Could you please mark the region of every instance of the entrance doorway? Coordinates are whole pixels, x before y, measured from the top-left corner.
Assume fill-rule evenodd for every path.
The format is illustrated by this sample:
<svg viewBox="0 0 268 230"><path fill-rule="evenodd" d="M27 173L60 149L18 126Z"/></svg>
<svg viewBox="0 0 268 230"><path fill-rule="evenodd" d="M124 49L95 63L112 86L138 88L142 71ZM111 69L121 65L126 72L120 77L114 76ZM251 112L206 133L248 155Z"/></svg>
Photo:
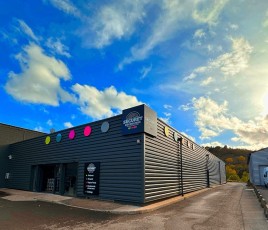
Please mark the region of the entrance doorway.
<svg viewBox="0 0 268 230"><path fill-rule="evenodd" d="M59 165L53 164L51 165L43 165L40 167L41 171L41 191L46 192L57 193L59 192L60 176L60 169Z"/></svg>
<svg viewBox="0 0 268 230"><path fill-rule="evenodd" d="M65 173L65 180L64 178L65 184L65 188L64 195L71 196L75 196L76 194L77 175L77 163L69 163L64 165Z"/></svg>
<svg viewBox="0 0 268 230"><path fill-rule="evenodd" d="M37 165L33 165L31 171L31 182L30 187L32 191L53 193L70 196L76 196L77 173L77 169L78 163L67 163L65 164L55 164Z"/></svg>

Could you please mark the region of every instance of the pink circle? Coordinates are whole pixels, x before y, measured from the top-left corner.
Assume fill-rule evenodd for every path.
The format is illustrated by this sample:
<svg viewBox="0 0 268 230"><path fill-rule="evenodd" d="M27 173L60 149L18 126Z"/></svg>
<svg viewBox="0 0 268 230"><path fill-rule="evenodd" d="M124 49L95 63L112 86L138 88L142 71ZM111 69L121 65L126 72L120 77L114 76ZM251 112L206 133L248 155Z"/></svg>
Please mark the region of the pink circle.
<svg viewBox="0 0 268 230"><path fill-rule="evenodd" d="M84 136L89 136L91 134L92 128L90 126L86 126L84 130Z"/></svg>
<svg viewBox="0 0 268 230"><path fill-rule="evenodd" d="M75 135L75 131L73 130L72 129L69 133L69 139L74 139Z"/></svg>

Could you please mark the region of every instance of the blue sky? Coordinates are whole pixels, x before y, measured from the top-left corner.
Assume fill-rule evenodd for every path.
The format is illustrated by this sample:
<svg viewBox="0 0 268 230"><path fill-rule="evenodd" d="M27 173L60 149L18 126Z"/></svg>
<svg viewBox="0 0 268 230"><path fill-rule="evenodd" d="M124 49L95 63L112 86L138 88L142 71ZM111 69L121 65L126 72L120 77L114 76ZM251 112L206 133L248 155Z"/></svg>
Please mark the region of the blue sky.
<svg viewBox="0 0 268 230"><path fill-rule="evenodd" d="M226 145L233 147L256 149L267 147L268 139L268 2L257 0L215 1L194 0L190 1L170 0L112 0L108 1L64 0L35 0L21 1L12 0L0 2L0 89L1 105L0 122L31 129L47 132L52 128L60 130L118 114L124 109L144 102L156 111L159 117L201 145Z"/></svg>

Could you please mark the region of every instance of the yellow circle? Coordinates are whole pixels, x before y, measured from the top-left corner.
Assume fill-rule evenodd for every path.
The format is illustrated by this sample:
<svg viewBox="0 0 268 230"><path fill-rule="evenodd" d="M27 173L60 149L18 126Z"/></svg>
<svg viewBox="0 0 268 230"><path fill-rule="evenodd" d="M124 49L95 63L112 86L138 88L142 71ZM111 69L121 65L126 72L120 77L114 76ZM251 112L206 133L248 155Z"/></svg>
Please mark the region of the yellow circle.
<svg viewBox="0 0 268 230"><path fill-rule="evenodd" d="M167 137L168 137L169 133L169 128L166 126L165 125L164 132Z"/></svg>
<svg viewBox="0 0 268 230"><path fill-rule="evenodd" d="M45 143L48 144L49 144L51 140L50 136L47 136L45 140Z"/></svg>

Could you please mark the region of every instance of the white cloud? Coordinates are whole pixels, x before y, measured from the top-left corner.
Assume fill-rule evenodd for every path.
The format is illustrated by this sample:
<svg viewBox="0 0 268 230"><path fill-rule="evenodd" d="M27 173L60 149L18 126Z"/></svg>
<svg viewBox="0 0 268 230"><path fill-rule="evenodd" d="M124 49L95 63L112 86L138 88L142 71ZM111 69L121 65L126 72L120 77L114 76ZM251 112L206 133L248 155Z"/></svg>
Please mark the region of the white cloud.
<svg viewBox="0 0 268 230"><path fill-rule="evenodd" d="M173 106L168 104L164 104L163 106L164 108L169 110L173 108Z"/></svg>
<svg viewBox="0 0 268 230"><path fill-rule="evenodd" d="M70 128L74 127L72 123L70 122L64 122L64 127L66 128Z"/></svg>
<svg viewBox="0 0 268 230"><path fill-rule="evenodd" d="M22 31L22 32L35 41L38 41L39 40L37 36L36 36L32 30L23 20L17 19L16 20L19 24L20 28Z"/></svg>
<svg viewBox="0 0 268 230"><path fill-rule="evenodd" d="M196 6L195 10L194 10L192 15L195 20L200 23L205 23L210 25L214 25L217 23L218 19L219 16L225 6L228 2L230 0L219 0L217 1L212 0L208 1L197 1L195 2Z"/></svg>
<svg viewBox="0 0 268 230"><path fill-rule="evenodd" d="M171 125L169 124L171 124L170 117L160 117L158 118L167 124Z"/></svg>
<svg viewBox="0 0 268 230"><path fill-rule="evenodd" d="M197 75L198 74L194 73L198 71L196 70L189 75L183 78L183 81L187 81L195 79L197 76Z"/></svg>
<svg viewBox="0 0 268 230"><path fill-rule="evenodd" d="M62 11L67 14L69 14L76 17L80 18L81 16L81 12L79 10L71 1L67 0L43 0L44 2L48 1L56 8Z"/></svg>
<svg viewBox="0 0 268 230"><path fill-rule="evenodd" d="M202 86L206 86L210 84L210 83L214 81L215 80L211 77L208 77L208 78L203 81L202 81L200 85Z"/></svg>
<svg viewBox="0 0 268 230"><path fill-rule="evenodd" d="M268 27L268 9L266 12L266 17L263 23L264 28L265 27Z"/></svg>
<svg viewBox="0 0 268 230"><path fill-rule="evenodd" d="M114 1L100 7L97 12L94 16L83 21L82 22L83 26L78 30L79 35L83 38L85 46L98 48L102 48L111 44L115 40L119 40L126 37L132 35L135 30L136 24L143 21L142 20L145 15L144 8L148 1L146 0L128 0L122 1Z"/></svg>
<svg viewBox="0 0 268 230"><path fill-rule="evenodd" d="M57 54L68 57L68 58L72 56L70 55L69 51L69 48L63 44L60 40L61 39L48 38L47 43L46 41L46 46L51 50L53 54Z"/></svg>
<svg viewBox="0 0 268 230"><path fill-rule="evenodd" d="M44 131L43 127L39 126L38 126L34 128L34 130L40 132L44 132Z"/></svg>
<svg viewBox="0 0 268 230"><path fill-rule="evenodd" d="M228 113L228 104L225 100L221 105L209 98L201 97L197 99L195 98L192 100L196 118L196 122L195 123L199 129L201 133L200 139L209 139L212 137L218 136L224 131L232 131L236 136L231 139L234 141L240 141L244 147L246 146L250 149L259 149L268 146L268 116L260 118L260 117L253 120L243 121L236 117Z"/></svg>
<svg viewBox="0 0 268 230"><path fill-rule="evenodd" d="M216 141L212 142L206 143L201 144L201 146L206 147L216 147L217 146L224 147L225 145L220 142Z"/></svg>
<svg viewBox="0 0 268 230"><path fill-rule="evenodd" d="M52 126L53 124L52 120L49 119L47 122L47 125Z"/></svg>
<svg viewBox="0 0 268 230"><path fill-rule="evenodd" d="M191 6L190 2L180 2L176 0L163 0L160 4L161 11L158 18L153 24L152 32L150 34L144 42L136 45L131 48L131 55L125 58L119 63L118 68L121 71L124 67L124 66L133 62L143 60L149 56L155 47L173 37L177 31L181 28L182 21L186 20Z"/></svg>
<svg viewBox="0 0 268 230"><path fill-rule="evenodd" d="M248 41L247 41L243 38L231 38L232 46L232 51L228 53L225 53L219 56L215 59L211 61L209 61L207 66L202 66L195 69L190 75L185 77L183 81L191 80L197 77L198 74L209 73L213 71L221 72L223 75L228 76L234 76L248 67L250 56L253 50L252 45L251 47Z"/></svg>
<svg viewBox="0 0 268 230"><path fill-rule="evenodd" d="M92 86L76 84L72 86L72 90L78 95L78 103L80 107L81 112L91 117L96 119L100 119L105 117L109 117L118 114L121 110L132 107L143 103L138 101L136 97L131 95L128 95L124 92L118 92L115 87L112 86L101 91L96 88Z"/></svg>
<svg viewBox="0 0 268 230"><path fill-rule="evenodd" d="M203 38L207 35L206 34L203 29L200 29L196 30L193 37L196 38Z"/></svg>
<svg viewBox="0 0 268 230"><path fill-rule="evenodd" d="M192 103L187 103L187 104L179 106L179 108L178 109L183 111L187 111L191 109L192 109Z"/></svg>
<svg viewBox="0 0 268 230"><path fill-rule="evenodd" d="M240 138L236 137L234 137L230 139L234 142L236 142L240 141Z"/></svg>
<svg viewBox="0 0 268 230"><path fill-rule="evenodd" d="M171 115L172 114L168 112L164 112L164 114L166 117L170 117Z"/></svg>
<svg viewBox="0 0 268 230"><path fill-rule="evenodd" d="M232 43L232 47L233 51L230 53L226 53L220 56L215 60L209 63L208 69L219 68L223 74L229 76L233 76L238 73L247 68L250 56L251 52L252 53L253 49L248 42L244 38L240 38L238 39L231 39Z"/></svg>
<svg viewBox="0 0 268 230"><path fill-rule="evenodd" d="M31 44L23 48L23 51L15 56L16 60L18 60L21 69L21 73L14 73L13 71L9 72L8 79L5 86L5 90L12 96L17 100L26 102L44 104L56 106L58 105L60 100L63 102L70 101L74 101L73 97L60 86L60 80L64 80L66 81L71 79L71 75L68 68L62 61L58 60L53 57L47 56L42 48L35 44L31 43Z"/></svg>
<svg viewBox="0 0 268 230"><path fill-rule="evenodd" d="M229 25L232 30L236 30L240 27L236 24L231 24Z"/></svg>
<svg viewBox="0 0 268 230"><path fill-rule="evenodd" d="M152 69L152 65L146 67L145 66L140 70L141 76L141 77L139 78L144 79Z"/></svg>

